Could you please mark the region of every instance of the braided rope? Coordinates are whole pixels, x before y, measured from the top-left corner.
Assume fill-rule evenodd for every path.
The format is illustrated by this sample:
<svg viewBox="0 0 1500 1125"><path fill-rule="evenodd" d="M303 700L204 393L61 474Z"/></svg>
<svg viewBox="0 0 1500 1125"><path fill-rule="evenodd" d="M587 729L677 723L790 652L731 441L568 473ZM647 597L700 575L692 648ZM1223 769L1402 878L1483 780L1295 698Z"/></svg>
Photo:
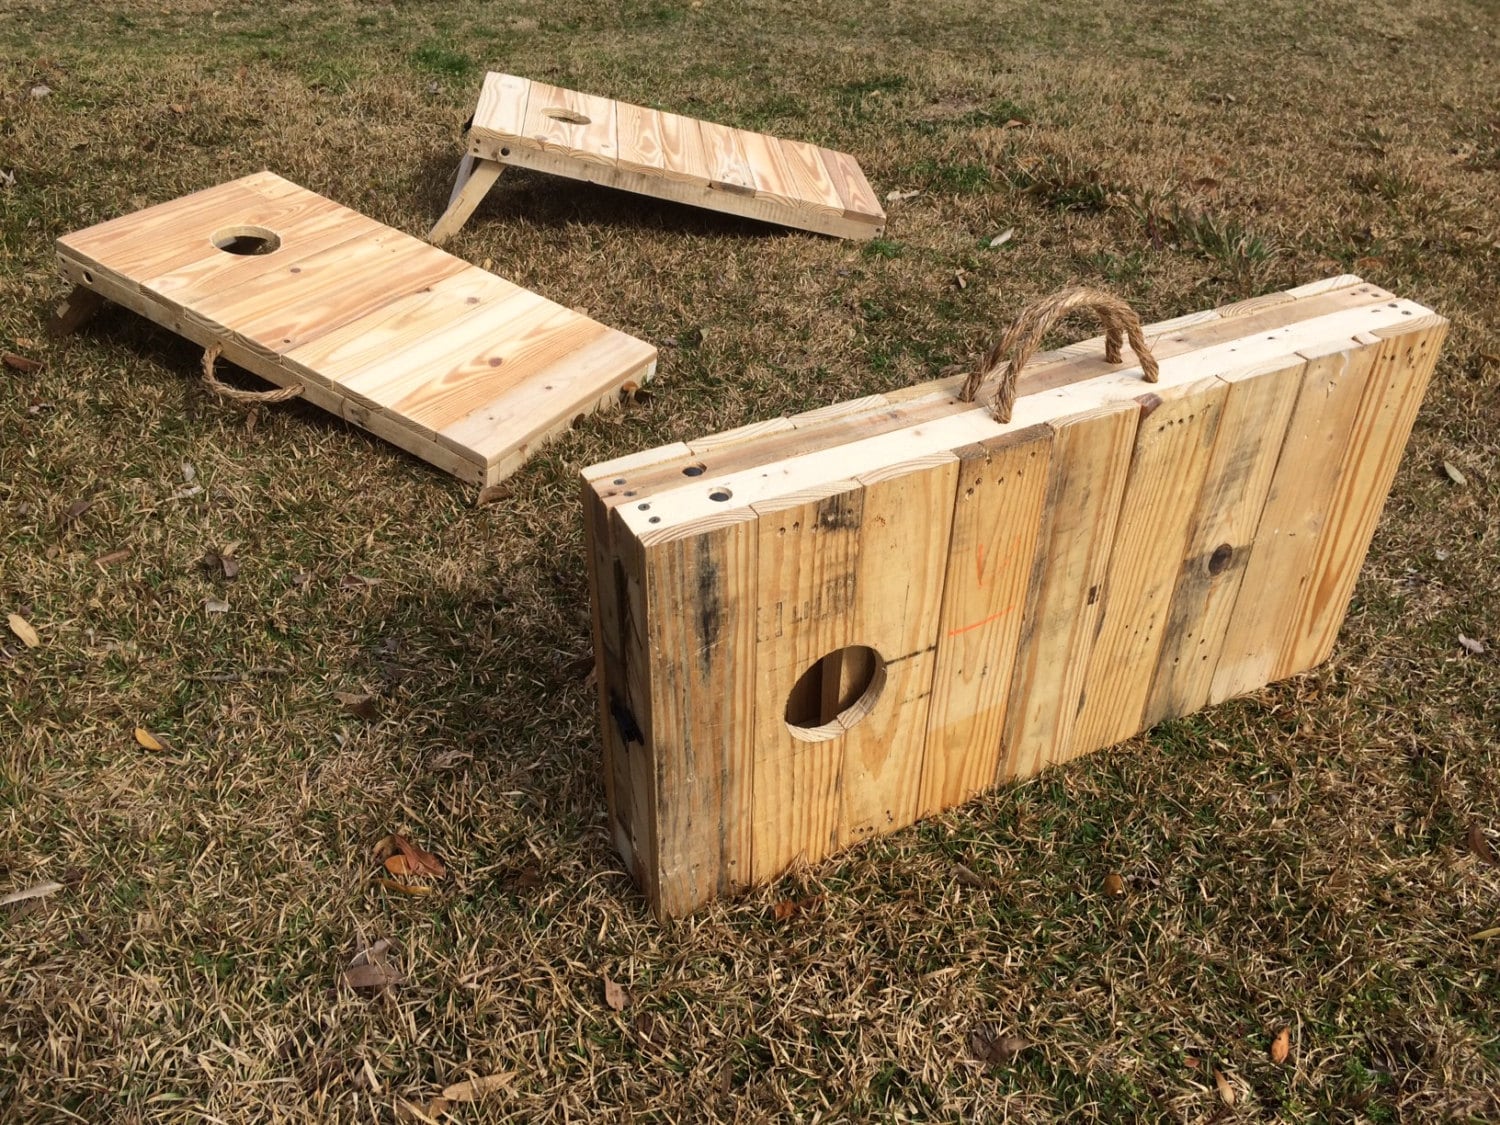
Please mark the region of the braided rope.
<svg viewBox="0 0 1500 1125"><path fill-rule="evenodd" d="M297 384L266 391L250 391L234 387L220 381L215 374L215 365L222 352L222 346L216 343L205 349L202 362L202 375L205 386L215 395L244 404L277 403L287 401L302 395L304 387Z"/></svg>

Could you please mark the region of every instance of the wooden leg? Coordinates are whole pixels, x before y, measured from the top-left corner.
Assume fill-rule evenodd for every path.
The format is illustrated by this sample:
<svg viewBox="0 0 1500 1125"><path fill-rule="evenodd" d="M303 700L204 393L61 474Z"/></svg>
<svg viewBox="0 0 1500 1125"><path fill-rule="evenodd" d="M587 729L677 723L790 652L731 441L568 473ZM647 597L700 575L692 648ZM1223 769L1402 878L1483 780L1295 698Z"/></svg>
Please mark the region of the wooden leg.
<svg viewBox="0 0 1500 1125"><path fill-rule="evenodd" d="M428 242L436 246L443 244L463 226L503 170L503 164L466 154L461 163L447 209L427 235Z"/></svg>
<svg viewBox="0 0 1500 1125"><path fill-rule="evenodd" d="M104 298L94 291L80 285L76 285L50 320L47 329L49 336L57 338L69 335L76 331L94 315L104 303Z"/></svg>

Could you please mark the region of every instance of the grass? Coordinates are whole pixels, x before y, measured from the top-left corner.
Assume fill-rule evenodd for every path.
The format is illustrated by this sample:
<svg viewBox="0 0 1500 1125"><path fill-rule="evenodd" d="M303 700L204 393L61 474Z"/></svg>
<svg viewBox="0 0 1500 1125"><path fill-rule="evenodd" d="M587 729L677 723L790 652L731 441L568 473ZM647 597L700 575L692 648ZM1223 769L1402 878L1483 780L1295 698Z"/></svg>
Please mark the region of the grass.
<svg viewBox="0 0 1500 1125"><path fill-rule="evenodd" d="M41 633L35 649L0 631L0 894L52 879L63 891L0 909L0 1115L8 1121L391 1121L460 1079L510 1071L509 1089L455 1112L453 1120L1085 1120L1488 1121L1500 1116L1496 943L1471 936L1500 923L1500 871L1469 851L1471 824L1500 846L1500 678L1495 674L1500 313L1495 123L1474 91L1490 88L1497 30L1448 4L1156 6L884 6L809 21L805 6L660 3L285 5L167 1L0 9L0 201L0 349L44 360L41 372L0 372L0 601ZM1330 664L662 927L653 923L608 845L598 776L576 470L605 457L920 380L983 349L1024 300L1072 282L1108 284L1154 320L1350 269L1444 311L1455 326ZM653 399L587 422L527 464L502 502L476 509L467 488L317 410L296 403L247 415L204 397L192 348L131 316L107 314L70 341L46 342L41 325L60 293L49 248L57 234L265 166L401 229L424 231L444 201L479 74L492 66L745 126L775 127L858 154L878 192L922 191L892 205L887 240L864 248L511 172L451 249L666 348ZM441 856L449 874L422 898L383 889L371 847L395 830ZM377 997L338 983L357 952L384 939L403 981ZM199 561L232 543L242 568L232 582ZM372 719L349 712L333 692L374 695ZM630 990L622 1013L604 1003L604 973ZM1003 1058L975 1051L1003 1036L1028 1044ZM1290 1061L1267 1057L1280 1027L1290 1027ZM168 750L137 745L137 725L162 734ZM1466 656L1459 632L1490 647Z"/></svg>

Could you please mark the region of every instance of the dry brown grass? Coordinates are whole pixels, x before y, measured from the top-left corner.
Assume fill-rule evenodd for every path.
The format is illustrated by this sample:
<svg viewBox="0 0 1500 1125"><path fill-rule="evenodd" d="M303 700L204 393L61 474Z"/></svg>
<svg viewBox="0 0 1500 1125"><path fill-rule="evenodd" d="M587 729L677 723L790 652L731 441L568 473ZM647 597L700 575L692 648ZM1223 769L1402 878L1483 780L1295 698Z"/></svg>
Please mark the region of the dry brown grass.
<svg viewBox="0 0 1500 1125"><path fill-rule="evenodd" d="M1083 10L983 3L831 9L682 3L477 5L59 4L0 5L0 204L0 347L46 360L45 370L0 381L0 602L40 630L39 648L0 633L0 893L56 879L64 891L0 911L0 1115L8 1121L384 1121L464 1077L513 1071L510 1089L454 1111L460 1120L1494 1120L1500 1113L1499 940L1471 936L1500 923L1500 872L1465 843L1475 823L1500 847L1496 413L1500 413L1498 21L1483 4L1099 5ZM664 927L652 923L607 843L586 667L590 643L574 474L598 458L920 379L978 352L1023 301L1069 282L1110 286L1155 319L1351 268L1449 315L1456 325L1331 665ZM864 248L511 172L452 250L666 348L655 399L582 426L518 474L508 500L483 509L438 472L301 404L246 416L204 397L191 347L126 315L109 315L68 343L43 343L41 322L59 293L49 243L62 232L264 166L414 233L439 209L479 74L490 65L854 151L880 191L922 189L892 209L888 239ZM399 830L444 858L450 874L425 898L383 890L369 849ZM405 980L375 999L338 983L357 951L382 938ZM243 570L229 583L197 560L235 540ZM378 694L376 722L350 715L334 691ZM602 973L630 990L621 1014L604 1003ZM1266 1057L1281 1026L1291 1028L1287 1064ZM136 725L166 737L164 752L135 744ZM188 461L203 492L175 500ZM1461 651L1459 632L1490 645L1482 658Z"/></svg>

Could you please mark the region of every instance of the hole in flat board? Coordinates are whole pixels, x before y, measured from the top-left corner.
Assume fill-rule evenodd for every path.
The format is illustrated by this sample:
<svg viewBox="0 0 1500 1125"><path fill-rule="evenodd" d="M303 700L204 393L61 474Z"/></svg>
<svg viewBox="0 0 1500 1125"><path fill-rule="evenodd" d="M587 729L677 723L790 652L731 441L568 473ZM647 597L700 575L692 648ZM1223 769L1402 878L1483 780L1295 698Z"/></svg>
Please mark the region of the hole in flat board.
<svg viewBox="0 0 1500 1125"><path fill-rule="evenodd" d="M732 496L732 492L729 488L720 486L710 490L709 497L712 501L722 502L728 501Z"/></svg>
<svg viewBox="0 0 1500 1125"><path fill-rule="evenodd" d="M853 645L829 653L812 664L799 678L788 696L784 718L790 733L799 740L813 742L829 740L840 736L870 714L884 689L886 681L885 663L873 647Z"/></svg>
<svg viewBox="0 0 1500 1125"><path fill-rule="evenodd" d="M267 255L277 250L281 244L279 236L268 228L251 225L237 225L218 229L211 237L212 244L218 249L227 253L243 256Z"/></svg>
<svg viewBox="0 0 1500 1125"><path fill-rule="evenodd" d="M694 477L702 475L706 470L706 465L699 463L686 466L682 470L683 475Z"/></svg>
<svg viewBox="0 0 1500 1125"><path fill-rule="evenodd" d="M564 123L576 125L586 125L591 124L591 118L579 112L562 107L547 107L541 111L544 116Z"/></svg>
<svg viewBox="0 0 1500 1125"><path fill-rule="evenodd" d="M626 483L626 478L614 478L613 483L616 485L622 485Z"/></svg>
<svg viewBox="0 0 1500 1125"><path fill-rule="evenodd" d="M510 155L510 148L502 148L500 151L502 157Z"/></svg>

